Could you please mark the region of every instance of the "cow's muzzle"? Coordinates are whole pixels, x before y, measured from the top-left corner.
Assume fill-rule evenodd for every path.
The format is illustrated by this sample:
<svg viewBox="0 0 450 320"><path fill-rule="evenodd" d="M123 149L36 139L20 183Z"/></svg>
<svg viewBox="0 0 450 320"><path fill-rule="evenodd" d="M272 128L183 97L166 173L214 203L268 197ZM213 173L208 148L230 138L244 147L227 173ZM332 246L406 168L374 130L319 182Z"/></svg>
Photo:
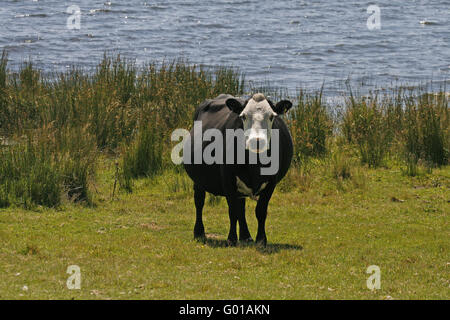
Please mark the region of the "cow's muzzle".
<svg viewBox="0 0 450 320"><path fill-rule="evenodd" d="M267 140L267 139L259 137L253 137L255 138L250 138L247 143L248 150L255 153L261 153L267 150L268 145Z"/></svg>

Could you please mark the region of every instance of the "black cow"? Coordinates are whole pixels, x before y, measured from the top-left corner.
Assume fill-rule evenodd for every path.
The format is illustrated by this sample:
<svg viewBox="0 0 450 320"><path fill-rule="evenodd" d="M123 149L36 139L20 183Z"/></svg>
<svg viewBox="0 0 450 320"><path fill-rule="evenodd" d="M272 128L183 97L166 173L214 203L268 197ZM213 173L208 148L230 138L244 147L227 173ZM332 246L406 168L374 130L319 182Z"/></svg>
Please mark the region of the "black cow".
<svg viewBox="0 0 450 320"><path fill-rule="evenodd" d="M292 138L286 125L280 117L292 107L291 101L283 100L275 105L260 93L247 100L243 100L223 93L214 99L203 102L197 109L194 116L194 127L190 133L190 137L184 145L184 167L190 177L194 182L194 195L196 210L196 221L194 229L194 237L203 241L206 239L204 226L202 220L202 211L204 204L206 191L215 195L225 196L229 207L230 229L228 237L228 245L236 245L237 241L236 225L239 221L239 240L243 242L249 242L253 241L247 226L245 215L245 197L257 198L256 215L258 222L257 243L265 246L267 242L265 231L265 223L268 205L276 185L286 174L290 165L293 153ZM209 150L212 157L220 160L213 163L202 158L200 162L194 162L195 154L200 155L214 142L223 145L223 150ZM211 128L213 133L222 133L223 141L215 141L217 137L202 140L204 133ZM195 121L201 121L201 132L195 130ZM242 135L228 136L230 132L244 133ZM202 141L196 144L195 139ZM266 159L272 159L269 164Z"/></svg>

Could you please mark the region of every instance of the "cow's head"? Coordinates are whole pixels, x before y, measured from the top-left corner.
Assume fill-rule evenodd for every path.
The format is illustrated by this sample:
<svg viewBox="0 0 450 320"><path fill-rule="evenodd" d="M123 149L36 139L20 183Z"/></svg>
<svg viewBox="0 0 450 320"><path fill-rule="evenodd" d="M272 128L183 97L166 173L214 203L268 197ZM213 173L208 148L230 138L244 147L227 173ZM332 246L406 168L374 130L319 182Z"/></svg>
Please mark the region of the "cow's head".
<svg viewBox="0 0 450 320"><path fill-rule="evenodd" d="M278 115L281 115L288 111L292 106L291 102L287 100L283 100L274 105L271 101L266 99L262 93L257 93L243 105L238 100L231 98L226 100L226 104L231 110L239 115L239 117L243 122L245 137L245 145L246 149L252 152L259 153L266 151L269 147L272 127L273 122Z"/></svg>

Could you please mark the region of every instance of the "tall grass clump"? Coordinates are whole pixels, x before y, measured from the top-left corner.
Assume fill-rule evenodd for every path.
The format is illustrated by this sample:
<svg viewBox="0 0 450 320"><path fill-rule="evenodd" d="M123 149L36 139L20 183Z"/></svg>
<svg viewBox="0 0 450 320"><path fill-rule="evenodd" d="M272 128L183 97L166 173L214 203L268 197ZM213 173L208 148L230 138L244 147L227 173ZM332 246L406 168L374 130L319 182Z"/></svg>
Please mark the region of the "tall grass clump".
<svg viewBox="0 0 450 320"><path fill-rule="evenodd" d="M449 128L450 120L449 116L448 99L444 92L437 94L423 94L417 97L409 97L405 103L403 134L406 162L414 167L417 164L418 160L422 160L431 165L439 166L448 164L449 159L450 137L450 130Z"/></svg>
<svg viewBox="0 0 450 320"><path fill-rule="evenodd" d="M153 63L145 65L142 71L137 78L136 93L132 103L137 109L142 108L141 116L157 115L159 121L159 125L164 127L169 130L182 127L186 128L191 125L193 112L197 106L207 98L212 98L221 93L226 92L235 95L239 95L243 93L244 79L241 73L237 70L224 67L220 67L215 70L209 69L202 66L192 65L182 60L177 60L172 62L159 64Z"/></svg>
<svg viewBox="0 0 450 320"><path fill-rule="evenodd" d="M144 125L138 132L137 137L129 147L127 147L123 155L122 168L122 179L121 186L130 193L132 190L132 179L143 177L152 177L161 172L163 168L163 147L164 145L161 132L158 128L156 123Z"/></svg>
<svg viewBox="0 0 450 320"><path fill-rule="evenodd" d="M213 96L216 96L222 93L228 93L237 96L243 95L244 91L245 83L245 79L244 75L239 72L239 70L231 68L224 67L220 67L215 70L214 75L214 91Z"/></svg>
<svg viewBox="0 0 450 320"><path fill-rule="evenodd" d="M389 154L400 155L406 166L405 172L409 175L416 175L418 171L417 163L422 162L428 167L446 165L449 160L450 136L449 121L448 94L443 91L436 94L423 93L421 89L410 89L399 87L391 94L387 94L381 98L373 94L368 97L354 97L351 90L342 121L342 131L348 143L357 147L362 161L372 167L378 167L383 163L383 159Z"/></svg>
<svg viewBox="0 0 450 320"><path fill-rule="evenodd" d="M7 66L8 56L6 51L3 51L0 60L0 90L4 89L6 87L7 71Z"/></svg>
<svg viewBox="0 0 450 320"><path fill-rule="evenodd" d="M56 132L50 128L44 128L32 133L28 133L26 137L17 137L15 142L2 146L0 150L0 206L5 207L12 205L16 205L28 208L38 205L49 207L59 206L65 197L75 201L89 201L89 179L93 174L93 165L95 161L95 147L86 138L81 129L75 131L68 129L63 132Z"/></svg>
<svg viewBox="0 0 450 320"><path fill-rule="evenodd" d="M92 203L90 188L91 183L95 178L96 166L96 162L98 155L95 137L89 132L87 127L74 127L60 130L55 132L57 147L56 152L59 163L59 170L63 186L62 187L70 201L81 202Z"/></svg>
<svg viewBox="0 0 450 320"><path fill-rule="evenodd" d="M308 95L301 90L298 97L298 104L289 111L288 117L288 121L293 141L295 153L294 160L297 163L301 163L303 159L310 157L319 157L323 156L328 152L327 145L328 138L332 136L333 124L330 114L328 112L326 104L322 100L322 90L314 95Z"/></svg>
<svg viewBox="0 0 450 320"><path fill-rule="evenodd" d="M348 157L345 156L342 152L336 151L331 156L331 171L332 177L338 180L340 179L344 180L352 177L352 169L353 165L352 160Z"/></svg>
<svg viewBox="0 0 450 320"><path fill-rule="evenodd" d="M51 207L58 205L61 200L61 184L57 171L57 163L45 145L35 145L29 137L26 142L19 144L2 148L0 155L0 183L1 187L0 196L0 206L5 207L14 204L29 208L35 205L41 205Z"/></svg>
<svg viewBox="0 0 450 320"><path fill-rule="evenodd" d="M356 146L359 152L360 158L362 163L367 164L371 167L378 167L383 164L384 157L389 152L393 137L393 133L390 125L388 109L384 103L379 100L377 96L355 98L351 92L347 102L343 117L342 128L348 143Z"/></svg>
<svg viewBox="0 0 450 320"><path fill-rule="evenodd" d="M25 62L17 73L7 74L7 56L5 51L0 62L0 127L9 134L22 133L27 130L40 128L51 124L57 129L68 125L86 127L91 135L95 136L98 148L106 150L115 150L124 142L128 142L135 134L141 118L159 118L159 125L169 130L190 125L193 112L198 105L207 98L212 98L223 92L238 95L243 94L244 80L243 76L238 70L226 67L210 68L194 65L182 60L176 60L171 62L153 63L137 66L133 60L123 58L119 55L115 56L105 55L94 72L87 72L75 67L65 72L47 75L42 74L31 62Z"/></svg>
<svg viewBox="0 0 450 320"><path fill-rule="evenodd" d="M5 112L7 104L7 94L6 90L7 82L7 55L6 51L3 51L2 54L0 61L0 136L2 133L2 129L4 130L6 117Z"/></svg>

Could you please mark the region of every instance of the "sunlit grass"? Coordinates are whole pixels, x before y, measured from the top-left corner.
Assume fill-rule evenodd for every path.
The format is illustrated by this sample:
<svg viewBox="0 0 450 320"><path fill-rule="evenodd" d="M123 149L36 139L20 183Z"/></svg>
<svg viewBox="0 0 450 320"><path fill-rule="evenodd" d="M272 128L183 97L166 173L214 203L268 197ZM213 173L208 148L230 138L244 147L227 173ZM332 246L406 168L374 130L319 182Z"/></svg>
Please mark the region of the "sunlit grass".
<svg viewBox="0 0 450 320"><path fill-rule="evenodd" d="M45 76L28 61L18 73L10 73L5 52L0 61L0 208L0 299L92 298L159 299L207 298L212 299L315 299L448 298L450 183L449 159L450 141L448 95L444 92L433 94L401 88L394 95L363 97L349 93L344 106L329 106L323 102L321 91L311 95L300 92L291 111L285 118L294 140L295 160L286 177L278 186L270 205L267 226L268 246L239 245L236 249L225 247L229 223L226 201L208 194L205 209L206 245L193 241L194 208L192 182L181 167L170 163L170 134L174 128L190 128L194 109L204 100L225 92L235 95L264 91L274 99L285 95L282 89L247 87L239 70L224 67L209 69L180 60L167 63L136 66L132 60L106 56L93 74L73 68L62 75ZM377 264L382 271L381 290L371 291L366 288L366 268ZM82 268L82 290L67 290L67 266L75 264ZM256 236L255 201L247 200L247 213L250 230Z"/></svg>
<svg viewBox="0 0 450 320"><path fill-rule="evenodd" d="M397 166L386 169L369 169L357 166L366 181L363 186L352 183L352 178L339 182L329 170L327 161L317 162L310 169L310 186L301 191L297 188L287 191L276 190L270 205L267 224L268 246L264 249L251 245L240 245L233 249L225 246L229 223L226 201L206 201L204 217L208 241L204 244L194 241L192 231L195 218L192 191L167 192L173 188L175 178L182 182L184 173L168 173L158 177L137 180L134 194L120 192L113 201L110 197L114 173L114 162L103 159L95 195L96 208L69 204L59 209L38 209L34 211L19 209L3 209L0 213L0 238L2 242L0 253L0 299L45 299L54 298L71 299L193 299L383 299L389 296L395 299L448 299L449 229L448 225L450 176L449 167L418 177L406 177ZM375 264L381 268L381 290L372 291L366 287L366 268ZM66 286L68 265L80 265L82 276L81 290L69 290ZM247 218L252 235L256 232L255 201L247 200ZM30 289L23 291L25 285Z"/></svg>

